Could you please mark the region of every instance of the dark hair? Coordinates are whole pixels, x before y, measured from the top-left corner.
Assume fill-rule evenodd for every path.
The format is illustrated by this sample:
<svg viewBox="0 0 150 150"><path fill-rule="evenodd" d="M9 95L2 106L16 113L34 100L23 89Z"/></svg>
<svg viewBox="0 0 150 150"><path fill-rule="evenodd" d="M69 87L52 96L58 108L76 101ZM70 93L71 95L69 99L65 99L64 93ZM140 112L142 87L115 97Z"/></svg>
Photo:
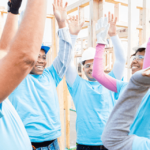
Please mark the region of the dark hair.
<svg viewBox="0 0 150 150"><path fill-rule="evenodd" d="M46 54L45 50L41 48L41 51L42 49L45 53Z"/></svg>
<svg viewBox="0 0 150 150"><path fill-rule="evenodd" d="M82 63L84 66L85 62L85 61L83 61Z"/></svg>
<svg viewBox="0 0 150 150"><path fill-rule="evenodd" d="M145 51L147 49L143 48L139 48L132 56L134 56L139 52Z"/></svg>

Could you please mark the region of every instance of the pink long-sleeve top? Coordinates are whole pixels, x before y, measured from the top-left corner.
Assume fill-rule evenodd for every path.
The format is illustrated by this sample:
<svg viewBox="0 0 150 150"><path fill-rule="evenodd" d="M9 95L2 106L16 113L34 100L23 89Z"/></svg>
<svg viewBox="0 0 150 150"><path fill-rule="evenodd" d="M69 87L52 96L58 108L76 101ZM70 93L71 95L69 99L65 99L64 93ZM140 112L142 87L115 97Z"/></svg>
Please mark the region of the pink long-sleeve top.
<svg viewBox="0 0 150 150"><path fill-rule="evenodd" d="M97 81L108 89L112 91L117 92L117 80L113 78L105 73L104 74L103 59L103 55L105 47L106 46L102 44L98 44L96 47L96 52L94 60L93 68L93 72L92 75ZM149 60L150 52L150 39L149 39L146 50L144 62L143 69L145 69L149 67L150 65L150 58Z"/></svg>

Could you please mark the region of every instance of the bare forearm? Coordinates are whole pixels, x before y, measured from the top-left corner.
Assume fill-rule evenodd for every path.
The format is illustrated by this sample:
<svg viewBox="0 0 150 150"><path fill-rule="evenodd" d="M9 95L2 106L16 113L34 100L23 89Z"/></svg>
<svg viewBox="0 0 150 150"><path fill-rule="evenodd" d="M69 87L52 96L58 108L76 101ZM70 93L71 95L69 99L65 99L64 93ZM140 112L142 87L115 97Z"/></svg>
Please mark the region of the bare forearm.
<svg viewBox="0 0 150 150"><path fill-rule="evenodd" d="M11 13L8 13L6 23L4 27L4 28L0 42L0 50L7 51L9 48L10 44L16 33L18 28L18 15L15 15Z"/></svg>
<svg viewBox="0 0 150 150"><path fill-rule="evenodd" d="M0 76L0 90L1 88L0 95L0 102L2 102L19 84L31 70L36 60L39 53L44 31L45 22L46 14L46 4L47 0L28 0L27 9L25 13L25 15L17 33L10 47L10 49L8 53L4 58L0 60L0 69L1 67Z"/></svg>
<svg viewBox="0 0 150 150"><path fill-rule="evenodd" d="M45 24L46 10L46 4L47 0L28 0L27 9L25 12L23 20L20 25L19 29L12 45L10 50L17 51L21 50L19 51L26 53L30 53L30 56L34 58L35 59L37 59L38 53L40 49L40 47L42 43L43 36Z"/></svg>

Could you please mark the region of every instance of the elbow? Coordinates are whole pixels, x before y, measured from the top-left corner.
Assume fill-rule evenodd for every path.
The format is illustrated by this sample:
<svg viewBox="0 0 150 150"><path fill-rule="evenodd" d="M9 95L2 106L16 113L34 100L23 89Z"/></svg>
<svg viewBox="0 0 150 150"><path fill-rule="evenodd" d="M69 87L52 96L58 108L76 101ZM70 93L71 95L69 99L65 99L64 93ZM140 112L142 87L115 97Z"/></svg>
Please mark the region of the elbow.
<svg viewBox="0 0 150 150"><path fill-rule="evenodd" d="M33 67L36 62L37 58L36 59L33 55L33 57L28 55L25 55L23 59L24 60L21 60L23 65L26 67L33 68Z"/></svg>
<svg viewBox="0 0 150 150"><path fill-rule="evenodd" d="M107 148L109 147L106 147L110 144L108 144L109 142L109 137L106 137L108 136L104 134L106 133L103 133L101 138L103 145Z"/></svg>
<svg viewBox="0 0 150 150"><path fill-rule="evenodd" d="M112 150L116 150L115 147L115 145L119 144L117 142L117 138L112 137L115 136L112 134L114 133L109 130L105 129L102 135L101 139L103 144L107 149Z"/></svg>

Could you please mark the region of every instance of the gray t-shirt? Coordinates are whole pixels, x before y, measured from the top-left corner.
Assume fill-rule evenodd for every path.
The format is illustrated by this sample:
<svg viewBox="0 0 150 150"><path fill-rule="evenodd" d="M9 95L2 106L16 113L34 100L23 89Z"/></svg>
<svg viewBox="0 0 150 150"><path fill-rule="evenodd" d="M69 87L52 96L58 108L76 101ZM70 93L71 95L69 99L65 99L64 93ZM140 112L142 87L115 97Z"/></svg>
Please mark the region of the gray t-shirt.
<svg viewBox="0 0 150 150"><path fill-rule="evenodd" d="M129 135L129 132L130 126L133 122L139 107L142 100L142 99L148 90L150 86L150 77L146 77L141 75L143 70L134 74L131 78L129 83L126 87L123 93L121 94L119 99L110 116L107 123L102 136L102 141L104 145L104 146L110 150L150 150L150 140L146 138L135 136L137 135Z"/></svg>

